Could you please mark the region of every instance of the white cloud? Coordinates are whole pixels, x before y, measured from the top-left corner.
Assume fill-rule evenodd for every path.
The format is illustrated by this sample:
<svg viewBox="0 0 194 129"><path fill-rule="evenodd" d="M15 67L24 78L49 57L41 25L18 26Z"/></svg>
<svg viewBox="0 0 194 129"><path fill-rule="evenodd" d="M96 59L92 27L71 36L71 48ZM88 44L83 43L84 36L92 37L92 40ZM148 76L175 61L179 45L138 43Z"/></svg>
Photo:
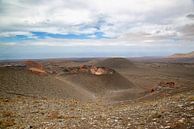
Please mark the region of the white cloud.
<svg viewBox="0 0 194 129"><path fill-rule="evenodd" d="M18 43L11 42L7 43L3 43L2 45L7 46L11 45L16 46L46 46L65 47L71 47L69 46L76 47L82 46L85 47L92 47L90 46L96 47L113 46L121 46L122 43L122 46L140 46L138 45L145 46L149 46L151 45L150 42L142 42L138 44L136 43L123 40L117 39L101 39L97 40L93 39L62 39L48 38L46 39L39 39L33 40L21 41Z"/></svg>
<svg viewBox="0 0 194 129"><path fill-rule="evenodd" d="M144 42L153 42L159 40L167 40L175 38L179 38L183 40L187 40L185 34L187 31L180 29L185 26L194 22L192 18L188 18L187 15L194 11L194 5L192 0L134 0L136 1L128 0L60 0L49 1L45 0L10 0L12 1L4 0L0 0L0 37L5 37L17 35L21 34L31 36L30 31L39 31L51 33L68 34L68 33L79 34L93 34L98 31L103 32L105 36L116 39L120 40ZM189 37L193 39L194 35Z"/></svg>
<svg viewBox="0 0 194 129"><path fill-rule="evenodd" d="M0 37L10 37L18 35L22 35L33 36L30 32L16 31L12 31L8 32L2 32L0 33Z"/></svg>

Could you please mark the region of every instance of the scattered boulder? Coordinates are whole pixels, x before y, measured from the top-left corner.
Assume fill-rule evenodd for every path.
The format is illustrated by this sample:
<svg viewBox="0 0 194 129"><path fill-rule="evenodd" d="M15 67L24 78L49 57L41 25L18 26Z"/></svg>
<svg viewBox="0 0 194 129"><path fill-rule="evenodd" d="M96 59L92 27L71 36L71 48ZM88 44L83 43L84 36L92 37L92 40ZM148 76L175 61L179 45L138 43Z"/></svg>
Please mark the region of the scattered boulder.
<svg viewBox="0 0 194 129"><path fill-rule="evenodd" d="M152 88L150 92L152 93L156 91L159 91L165 89L171 89L176 88L176 86L175 82L171 81L169 82L165 82L161 81L163 82L159 82L159 84L153 88Z"/></svg>
<svg viewBox="0 0 194 129"><path fill-rule="evenodd" d="M153 87L151 90L151 93L155 91L155 89Z"/></svg>
<svg viewBox="0 0 194 129"><path fill-rule="evenodd" d="M160 82L158 85L163 87L174 88L175 88L175 82Z"/></svg>

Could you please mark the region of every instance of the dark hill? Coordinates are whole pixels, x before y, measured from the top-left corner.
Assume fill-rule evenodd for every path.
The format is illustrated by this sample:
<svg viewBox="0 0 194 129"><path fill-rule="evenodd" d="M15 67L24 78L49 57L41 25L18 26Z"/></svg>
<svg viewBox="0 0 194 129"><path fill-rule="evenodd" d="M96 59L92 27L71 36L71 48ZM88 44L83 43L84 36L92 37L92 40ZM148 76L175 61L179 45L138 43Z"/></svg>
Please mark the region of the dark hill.
<svg viewBox="0 0 194 129"><path fill-rule="evenodd" d="M131 68L135 68L135 66L132 62L127 59L123 58L109 58L107 59L106 59L99 61L94 65L102 67L108 67L114 69L118 69Z"/></svg>
<svg viewBox="0 0 194 129"><path fill-rule="evenodd" d="M129 81L118 73L102 75L98 76L90 74L84 73L80 73L76 74L71 74L63 76L65 80L70 81L75 84L94 93L103 93L108 90L118 90L134 88L135 86Z"/></svg>
<svg viewBox="0 0 194 129"><path fill-rule="evenodd" d="M25 69L9 68L0 68L0 96L3 97L20 96L35 97L58 98L73 98L84 101L93 100L103 97L105 101L109 100L113 101L118 100L120 101L125 100L135 99L141 95L141 90L128 80L117 72L110 73L99 75L97 75L85 72L75 73L66 73L55 75L38 75L31 72ZM139 92L133 92L137 90Z"/></svg>
<svg viewBox="0 0 194 129"><path fill-rule="evenodd" d="M3 97L3 96L7 97L15 95L26 96L44 97L57 98L75 98L81 100L87 100L93 98L87 94L86 94L79 91L79 90L64 82L59 80L52 76L46 75L48 76L40 76L36 74L31 73L31 72L24 69L20 69L4 68L0 68L0 96Z"/></svg>

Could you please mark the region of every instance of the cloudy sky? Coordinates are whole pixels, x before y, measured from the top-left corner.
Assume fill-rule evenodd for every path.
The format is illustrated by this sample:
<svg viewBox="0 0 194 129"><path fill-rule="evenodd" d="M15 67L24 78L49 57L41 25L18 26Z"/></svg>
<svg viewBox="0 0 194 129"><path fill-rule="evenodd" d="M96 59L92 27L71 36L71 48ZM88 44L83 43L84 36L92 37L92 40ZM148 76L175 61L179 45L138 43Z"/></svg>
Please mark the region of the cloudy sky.
<svg viewBox="0 0 194 129"><path fill-rule="evenodd" d="M164 56L179 52L187 52L194 51L194 0L55 0L51 1L45 0L0 0L0 59L11 59L34 58L73 57L106 57L123 56L127 57L132 56Z"/></svg>

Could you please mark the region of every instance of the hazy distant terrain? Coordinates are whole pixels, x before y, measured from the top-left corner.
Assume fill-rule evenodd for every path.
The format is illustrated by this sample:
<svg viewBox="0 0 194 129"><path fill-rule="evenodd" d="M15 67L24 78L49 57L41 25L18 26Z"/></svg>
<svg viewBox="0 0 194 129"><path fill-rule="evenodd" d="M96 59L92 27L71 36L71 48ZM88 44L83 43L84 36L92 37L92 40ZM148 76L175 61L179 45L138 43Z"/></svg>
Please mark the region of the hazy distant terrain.
<svg viewBox="0 0 194 129"><path fill-rule="evenodd" d="M187 53L179 53L171 55L169 58L194 58L194 50L193 52Z"/></svg>

